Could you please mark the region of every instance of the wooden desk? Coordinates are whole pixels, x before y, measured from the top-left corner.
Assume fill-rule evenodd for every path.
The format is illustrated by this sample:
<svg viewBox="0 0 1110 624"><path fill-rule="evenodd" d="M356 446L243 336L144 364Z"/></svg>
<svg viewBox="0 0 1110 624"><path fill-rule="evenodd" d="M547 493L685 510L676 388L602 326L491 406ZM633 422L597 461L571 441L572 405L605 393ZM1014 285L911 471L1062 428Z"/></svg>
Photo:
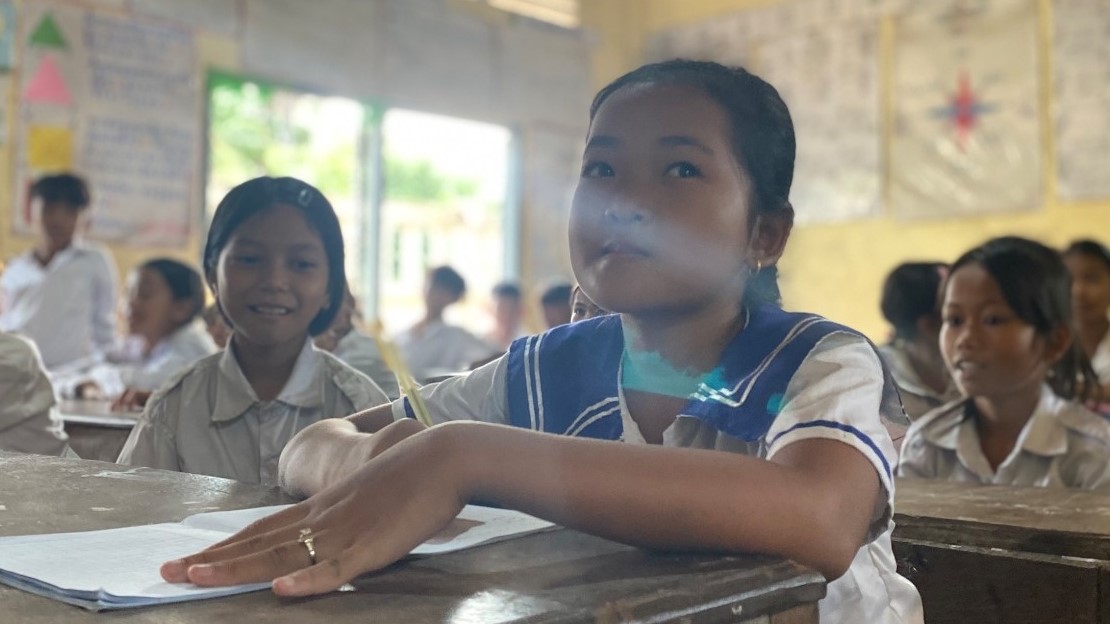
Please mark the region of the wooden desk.
<svg viewBox="0 0 1110 624"><path fill-rule="evenodd" d="M66 400L59 403L59 412L64 423L65 430L70 437L69 445L82 459L115 462L141 412L112 412L108 401L78 401Z"/></svg>
<svg viewBox="0 0 1110 624"><path fill-rule="evenodd" d="M113 622L175 624L226 622L278 624L392 622L448 622L611 623L632 621L706 623L816 624L816 603L826 592L822 576L788 561L764 557L729 557L682 554L655 554L563 529L447 555L403 562L354 582L357 591L301 600L280 599L267 592L161 607L96 614L0 585L0 620L16 622ZM10 535L100 529L137 524L179 520L195 512L289 502L278 490L220 479L94 462L0 453L0 531L0 535Z"/></svg>
<svg viewBox="0 0 1110 624"><path fill-rule="evenodd" d="M894 548L900 571L913 581L922 595L928 624L956 622L1087 623L1110 623L1110 495L1075 490L977 485L900 479L896 485Z"/></svg>

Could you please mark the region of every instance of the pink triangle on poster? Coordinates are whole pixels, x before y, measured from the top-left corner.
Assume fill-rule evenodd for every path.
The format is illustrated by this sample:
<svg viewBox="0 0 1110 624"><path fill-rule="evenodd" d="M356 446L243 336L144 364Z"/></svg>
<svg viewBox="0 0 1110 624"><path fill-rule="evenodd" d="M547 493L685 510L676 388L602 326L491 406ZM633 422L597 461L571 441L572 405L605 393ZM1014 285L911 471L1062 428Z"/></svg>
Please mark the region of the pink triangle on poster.
<svg viewBox="0 0 1110 624"><path fill-rule="evenodd" d="M60 72L54 59L51 55L46 55L41 62L35 74L29 83L24 96L25 101L31 103L47 103L68 106L72 104L71 94Z"/></svg>

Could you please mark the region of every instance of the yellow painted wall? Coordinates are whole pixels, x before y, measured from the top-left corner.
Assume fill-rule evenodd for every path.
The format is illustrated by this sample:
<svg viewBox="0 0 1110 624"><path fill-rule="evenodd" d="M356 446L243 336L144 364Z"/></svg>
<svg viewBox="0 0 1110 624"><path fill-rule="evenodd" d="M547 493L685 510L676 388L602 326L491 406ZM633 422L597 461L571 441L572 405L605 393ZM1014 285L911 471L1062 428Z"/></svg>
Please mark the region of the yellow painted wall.
<svg viewBox="0 0 1110 624"><path fill-rule="evenodd" d="M1047 46L1051 31L1050 0L1039 0L1042 31L1042 120L1045 150L1045 196L1042 205L1033 212L990 217L950 219L921 222L897 222L889 216L834 225L818 225L796 228L781 265L783 294L788 308L817 312L860 329L876 340L884 340L888 331L878 307L882 281L888 271L900 262L917 259L954 260L960 253L990 237L1013 233L1034 238L1058 247L1077 237L1110 238L1110 202L1066 203L1056 199L1048 88L1052 83ZM775 4L775 0L584 0L584 24L596 32L598 43L592 68L598 87L640 63L645 43L652 34L666 28L727 13ZM893 23L883 23L883 56L887 59L896 35Z"/></svg>

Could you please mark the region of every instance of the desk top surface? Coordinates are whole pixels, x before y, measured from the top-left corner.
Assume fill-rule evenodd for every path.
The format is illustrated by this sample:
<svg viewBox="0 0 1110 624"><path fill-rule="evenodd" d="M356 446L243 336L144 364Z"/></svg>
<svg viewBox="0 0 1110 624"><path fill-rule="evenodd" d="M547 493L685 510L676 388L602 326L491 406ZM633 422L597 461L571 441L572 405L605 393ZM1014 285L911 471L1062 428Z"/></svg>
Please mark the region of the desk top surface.
<svg viewBox="0 0 1110 624"><path fill-rule="evenodd" d="M393 622L612 622L669 617L691 622L728 621L778 612L818 600L825 593L823 577L789 561L765 557L651 553L569 530L562 529L442 556L406 561L355 581L356 591L302 600L282 600L267 592L161 607L96 614L0 585L0 613L14 614L16 622L80 622L177 623L234 621L238 624L327 621L333 624L374 621ZM241 508L290 502L279 490L220 479L94 462L0 453L0 536L99 529L176 520L204 511Z"/></svg>
<svg viewBox="0 0 1110 624"><path fill-rule="evenodd" d="M901 479L896 484L895 507L895 537L956 544L1105 559L1110 559L1110 494L1082 490L1007 486L984 486L951 482Z"/></svg>
<svg viewBox="0 0 1110 624"><path fill-rule="evenodd" d="M105 401L83 400L63 400L58 404L58 409L63 421L67 424L89 425L110 428L132 429L141 415L141 411L111 411L111 402Z"/></svg>

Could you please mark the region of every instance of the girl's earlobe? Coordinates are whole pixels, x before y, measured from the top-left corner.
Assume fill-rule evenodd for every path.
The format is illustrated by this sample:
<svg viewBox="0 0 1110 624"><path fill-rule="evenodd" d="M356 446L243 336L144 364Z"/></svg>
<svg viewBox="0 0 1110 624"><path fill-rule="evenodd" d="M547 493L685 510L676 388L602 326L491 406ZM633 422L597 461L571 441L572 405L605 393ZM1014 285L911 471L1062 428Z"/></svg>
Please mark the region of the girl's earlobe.
<svg viewBox="0 0 1110 624"><path fill-rule="evenodd" d="M1054 329L1049 336L1046 355L1050 366L1056 364L1068 351L1072 344L1074 336L1071 329L1065 325L1061 325Z"/></svg>

